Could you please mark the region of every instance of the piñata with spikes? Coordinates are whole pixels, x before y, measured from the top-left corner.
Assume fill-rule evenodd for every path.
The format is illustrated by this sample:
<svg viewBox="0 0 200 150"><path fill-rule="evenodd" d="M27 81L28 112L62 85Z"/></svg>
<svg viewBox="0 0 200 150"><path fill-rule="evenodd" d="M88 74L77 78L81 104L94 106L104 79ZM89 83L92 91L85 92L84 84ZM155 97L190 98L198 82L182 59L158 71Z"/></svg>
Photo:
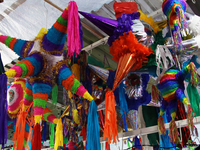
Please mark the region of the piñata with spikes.
<svg viewBox="0 0 200 150"><path fill-rule="evenodd" d="M70 24L71 29L74 28L72 32L76 32L75 36L79 34L80 29L76 26L79 20L78 15L78 10L75 2L71 1L68 8L65 9L62 14L48 31L43 29L33 41L27 41L10 37L8 36L0 35L0 41L6 45L19 55L23 59L20 61L5 73L8 78L28 78L25 91L25 96L23 110L24 112L29 107L32 102L34 107L34 119L35 123L32 140L34 144L32 144L32 149L36 150L41 149L40 121L45 110L48 98L54 84L56 84L59 86L63 86L66 90L70 90L72 93L82 97L90 101L93 101L93 98L79 81L75 77L67 66L64 56L63 47L67 36L68 24ZM93 120L90 120L91 124L98 120L97 112L96 111L95 102L92 102L92 106L89 113L93 113ZM58 130L55 134L60 136L62 124L60 118L57 123ZM81 44L81 40L77 38L76 49L76 54L77 54ZM56 140L63 137L56 138L55 148L56 150L58 146L62 146L62 141ZM91 144L92 149L96 149L93 147L100 147L100 141L95 144ZM96 132L95 138L90 139L95 140L100 137L99 132ZM74 37L69 37L72 42L74 41ZM75 43L71 43L70 48L73 49L73 44ZM68 23L68 18L71 20ZM71 50L69 56L70 56L72 52ZM67 12L69 8L70 12ZM82 36L76 36L80 38ZM97 128L96 126L92 128ZM75 25L73 28L73 24ZM89 134L93 134L92 132Z"/></svg>

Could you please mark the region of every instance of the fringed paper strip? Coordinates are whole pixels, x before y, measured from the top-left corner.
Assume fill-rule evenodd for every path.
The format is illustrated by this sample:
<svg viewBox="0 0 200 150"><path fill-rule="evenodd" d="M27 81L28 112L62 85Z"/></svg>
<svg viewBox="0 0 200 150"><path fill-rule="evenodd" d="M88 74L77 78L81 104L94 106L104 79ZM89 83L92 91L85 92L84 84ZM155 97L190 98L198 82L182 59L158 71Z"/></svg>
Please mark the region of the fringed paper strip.
<svg viewBox="0 0 200 150"><path fill-rule="evenodd" d="M113 143L116 143L118 139L117 123L116 116L117 118L116 114L115 105L115 100L114 93L112 91L108 91L106 94L105 101L105 105L106 109L105 112L105 124L103 138L104 140L107 136L108 140L108 141L110 144L113 139Z"/></svg>
<svg viewBox="0 0 200 150"><path fill-rule="evenodd" d="M41 150L41 128L39 124L37 123L34 127L32 141L32 145L31 149L34 150Z"/></svg>
<svg viewBox="0 0 200 150"><path fill-rule="evenodd" d="M6 99L7 85L7 76L5 74L1 74L0 77L0 88L1 86L0 91L0 143L2 146L3 149L4 147L5 143L6 145L7 139L7 105L6 101L7 97Z"/></svg>
<svg viewBox="0 0 200 150"><path fill-rule="evenodd" d="M188 125L192 132L192 135L194 135L194 127L193 118L192 114L193 110L191 106L192 105L188 105L187 113Z"/></svg>
<svg viewBox="0 0 200 150"><path fill-rule="evenodd" d="M67 38L67 42L68 52L67 56L70 57L74 56L74 52L76 56L77 55L78 55L81 49L81 43L79 29L79 23L78 8L75 1L70 1L68 9L68 25L67 32L68 30Z"/></svg>
<svg viewBox="0 0 200 150"><path fill-rule="evenodd" d="M159 131L161 135L165 135L166 133L165 124L164 120L162 116L159 116L158 121L158 125Z"/></svg>
<svg viewBox="0 0 200 150"><path fill-rule="evenodd" d="M90 104L88 116L87 123L87 150L100 150L100 137L99 122L97 112L97 107L95 101L93 100Z"/></svg>
<svg viewBox="0 0 200 150"><path fill-rule="evenodd" d="M55 137L55 144L54 149L57 150L58 148L58 146L63 146L63 126L61 117L58 121L56 128Z"/></svg>
<svg viewBox="0 0 200 150"><path fill-rule="evenodd" d="M172 119L170 123L169 133L170 137L170 139L171 143L178 144L179 144L179 139L178 135L179 135L176 124L174 119Z"/></svg>
<svg viewBox="0 0 200 150"><path fill-rule="evenodd" d="M17 118L16 128L13 139L14 139L14 148L16 148L16 150L21 150L23 147L24 138L25 134L25 125L26 117L28 113L28 111L25 112L21 111L20 112Z"/></svg>

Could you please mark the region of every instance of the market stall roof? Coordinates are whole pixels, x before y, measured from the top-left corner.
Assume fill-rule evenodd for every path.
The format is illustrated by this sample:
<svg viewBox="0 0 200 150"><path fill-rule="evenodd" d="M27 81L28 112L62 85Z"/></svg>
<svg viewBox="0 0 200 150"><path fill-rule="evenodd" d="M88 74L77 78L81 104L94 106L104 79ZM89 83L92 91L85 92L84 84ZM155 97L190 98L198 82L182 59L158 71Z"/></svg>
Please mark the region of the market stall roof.
<svg viewBox="0 0 200 150"><path fill-rule="evenodd" d="M69 1L61 0L37 0L33 1L29 0L8 0L1 3L0 12L0 34L8 35L10 36L27 40L32 40L38 34L39 30L43 27L49 29L51 26L59 16L64 8L68 5ZM76 0L77 4L80 11L87 12L112 19L116 19L114 14L113 5L114 1L108 0L95 1L91 0L84 1L80 0ZM107 36L107 34L102 31L86 19L80 15L82 19L84 38L83 36L84 46L85 47ZM161 10L162 0L150 0L152 1L144 0L135 0L139 8L146 14L153 17L157 21L166 19ZM92 57L99 61L103 62L104 56L106 56L108 60L108 64L111 68L116 69L116 64L109 53L108 45L100 45L97 47L92 48L90 52ZM9 49L2 44L0 44L1 53L4 65L5 65L18 58L19 57ZM186 12L193 13L189 6ZM130 0L121 0L123 2Z"/></svg>

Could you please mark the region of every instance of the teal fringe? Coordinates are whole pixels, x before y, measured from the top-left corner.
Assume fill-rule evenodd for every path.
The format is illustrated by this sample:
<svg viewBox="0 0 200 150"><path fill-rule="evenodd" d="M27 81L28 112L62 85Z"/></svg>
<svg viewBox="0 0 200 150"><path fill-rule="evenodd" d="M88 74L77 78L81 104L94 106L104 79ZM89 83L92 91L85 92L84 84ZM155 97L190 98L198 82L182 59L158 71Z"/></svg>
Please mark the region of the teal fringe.
<svg viewBox="0 0 200 150"><path fill-rule="evenodd" d="M187 91L189 98L189 100L194 111L196 116L200 116L200 106L199 108L200 101L200 97L196 87L191 85L190 82L187 87Z"/></svg>
<svg viewBox="0 0 200 150"><path fill-rule="evenodd" d="M100 150L100 135L99 122L97 112L97 106L94 100L90 103L90 104L88 116L87 127L87 150Z"/></svg>

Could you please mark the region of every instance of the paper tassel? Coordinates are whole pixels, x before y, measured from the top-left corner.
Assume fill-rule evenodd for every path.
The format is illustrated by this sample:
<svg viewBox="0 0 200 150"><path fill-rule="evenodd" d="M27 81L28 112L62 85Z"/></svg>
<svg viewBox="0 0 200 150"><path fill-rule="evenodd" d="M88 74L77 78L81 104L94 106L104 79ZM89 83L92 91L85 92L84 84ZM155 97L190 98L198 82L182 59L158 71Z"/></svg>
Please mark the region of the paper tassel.
<svg viewBox="0 0 200 150"><path fill-rule="evenodd" d="M1 74L0 77L0 143L2 146L2 148L4 148L4 144L6 144L7 140L7 99L6 101L7 97L7 76L5 74Z"/></svg>
<svg viewBox="0 0 200 150"><path fill-rule="evenodd" d="M47 127L46 122L45 120L43 123L43 129L42 140L43 142L46 141L46 136L47 129L46 125Z"/></svg>
<svg viewBox="0 0 200 150"><path fill-rule="evenodd" d="M57 101L58 93L58 87L59 86L55 85L52 90L52 103L56 105Z"/></svg>
<svg viewBox="0 0 200 150"><path fill-rule="evenodd" d="M158 125L159 131L161 135L165 135L166 133L165 125L163 124L165 124L164 120L162 116L159 116L158 121Z"/></svg>
<svg viewBox="0 0 200 150"><path fill-rule="evenodd" d="M126 115L128 115L129 123L130 123L133 130L137 130L137 122L138 114L138 110L130 110L128 114Z"/></svg>
<svg viewBox="0 0 200 150"><path fill-rule="evenodd" d="M81 49L81 43L79 29L79 23L78 8L75 1L70 1L68 9L68 18L67 39L68 54L66 55L69 57L74 56L74 52L77 56L78 55Z"/></svg>
<svg viewBox="0 0 200 150"><path fill-rule="evenodd" d="M156 86L154 85L152 85L152 93L151 94L152 98L157 105L160 100L160 92Z"/></svg>
<svg viewBox="0 0 200 150"><path fill-rule="evenodd" d="M26 147L27 150L29 150L32 146L31 147L32 142L33 128L30 126L28 138L27 142L28 140Z"/></svg>
<svg viewBox="0 0 200 150"><path fill-rule="evenodd" d="M55 140L55 144L54 149L57 150L58 148L58 146L63 146L63 128L62 119L60 118L58 122L56 127Z"/></svg>
<svg viewBox="0 0 200 150"><path fill-rule="evenodd" d="M169 131L170 139L171 143L175 144L179 144L178 132L176 124L174 119L173 118L170 122L170 126Z"/></svg>
<svg viewBox="0 0 200 150"><path fill-rule="evenodd" d="M105 109L106 107L105 114L105 125L103 137L104 140L107 136L109 144L110 144L113 138L113 143L116 143L118 139L117 122L116 118L115 101L115 97L113 91L109 91L106 93L105 102Z"/></svg>
<svg viewBox="0 0 200 150"><path fill-rule="evenodd" d="M54 147L54 141L55 131L54 127L55 129L55 124L54 123L50 123L50 136L49 134L50 138L50 147Z"/></svg>
<svg viewBox="0 0 200 150"><path fill-rule="evenodd" d="M97 107L95 102L94 100L90 103L89 110L87 124L87 150L100 150L100 135L99 122L97 112Z"/></svg>
<svg viewBox="0 0 200 150"><path fill-rule="evenodd" d="M146 89L149 94L151 94L151 96L153 100L154 104L155 102L157 105L160 100L160 94L161 96L159 89L155 86L156 82L152 77L151 77L147 85L147 88Z"/></svg>
<svg viewBox="0 0 200 150"><path fill-rule="evenodd" d="M79 118L78 111L79 110L75 109L73 111L73 119L75 123L79 125L80 123Z"/></svg>
<svg viewBox="0 0 200 150"><path fill-rule="evenodd" d="M196 116L200 116L200 109L199 105L200 101L200 97L196 87L192 86L190 85L192 84L188 84L187 89L187 91L189 98L190 103L194 111Z"/></svg>
<svg viewBox="0 0 200 150"><path fill-rule="evenodd" d="M35 150L41 150L41 128L39 124L37 123L34 127L32 141L32 148L30 149Z"/></svg>
<svg viewBox="0 0 200 150"><path fill-rule="evenodd" d="M82 136L84 142L86 139L86 134L85 127L86 126L82 127L82 132L81 130L80 136Z"/></svg>
<svg viewBox="0 0 200 150"><path fill-rule="evenodd" d="M193 135L194 133L194 126L192 113L193 109L192 109L191 105L188 105L187 116L188 121L188 125L192 132Z"/></svg>
<svg viewBox="0 0 200 150"><path fill-rule="evenodd" d="M141 145L140 147L141 144L140 139L136 136L134 139L134 144L136 149L142 149Z"/></svg>
<svg viewBox="0 0 200 150"><path fill-rule="evenodd" d="M199 78L197 72L195 64L192 62L188 65L190 65L190 67L191 81L190 81L192 85L193 86L197 86L199 82Z"/></svg>
<svg viewBox="0 0 200 150"><path fill-rule="evenodd" d="M14 139L14 145L13 147L17 149L15 150L19 150L23 149L23 144L25 136L25 126L26 116L28 112L22 112L22 110L18 116L16 126L16 128L13 139Z"/></svg>
<svg viewBox="0 0 200 150"><path fill-rule="evenodd" d="M125 97L125 93L124 84L122 83L120 83L119 88L119 95L120 109L121 115L125 114L124 115L126 116L129 110L128 109L127 102ZM114 104L113 106L115 106Z"/></svg>

